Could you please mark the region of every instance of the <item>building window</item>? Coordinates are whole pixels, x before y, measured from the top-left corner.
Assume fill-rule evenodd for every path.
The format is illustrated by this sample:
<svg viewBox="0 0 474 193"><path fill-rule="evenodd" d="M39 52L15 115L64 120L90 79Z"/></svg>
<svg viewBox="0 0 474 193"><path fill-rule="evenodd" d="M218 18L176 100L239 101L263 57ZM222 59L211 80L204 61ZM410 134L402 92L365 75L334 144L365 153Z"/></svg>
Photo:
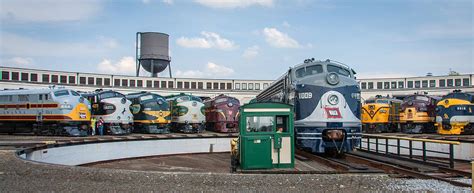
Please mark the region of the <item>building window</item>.
<svg viewBox="0 0 474 193"><path fill-rule="evenodd" d="M469 78L464 78L463 81L463 86L465 87L470 86Z"/></svg>
<svg viewBox="0 0 474 193"><path fill-rule="evenodd" d="M215 82L213 84L213 89L216 90L218 89L219 83Z"/></svg>
<svg viewBox="0 0 474 193"><path fill-rule="evenodd" d="M432 87L436 87L436 81L434 80L429 80L429 86Z"/></svg>
<svg viewBox="0 0 474 193"><path fill-rule="evenodd" d="M367 90L368 89L374 89L374 83L372 82L368 82Z"/></svg>
<svg viewBox="0 0 474 193"><path fill-rule="evenodd" d="M367 89L367 83L366 82L362 82L361 85L361 89Z"/></svg>
<svg viewBox="0 0 474 193"><path fill-rule="evenodd" d="M240 90L240 83L235 83L235 85L234 89L236 90ZM265 85L264 84L264 86L265 86Z"/></svg>
<svg viewBox="0 0 474 193"><path fill-rule="evenodd" d="M220 90L224 90L225 88L225 83L220 83Z"/></svg>
<svg viewBox="0 0 474 193"><path fill-rule="evenodd" d="M150 80L147 80L146 83L146 87L151 88L152 87L152 83L154 83Z"/></svg>
<svg viewBox="0 0 474 193"><path fill-rule="evenodd" d="M166 82L167 83L166 81L161 81L160 89L161 88L167 88Z"/></svg>
<svg viewBox="0 0 474 193"><path fill-rule="evenodd" d="M191 82L191 89L196 89L197 86L195 85L197 85L196 82Z"/></svg>
<svg viewBox="0 0 474 193"><path fill-rule="evenodd" d="M12 72L12 79L10 80L13 80L18 81L19 79L19 73L17 72Z"/></svg>
<svg viewBox="0 0 474 193"><path fill-rule="evenodd" d="M444 79L440 79L439 82L439 87L446 87L446 80Z"/></svg>
<svg viewBox="0 0 474 193"><path fill-rule="evenodd" d="M32 73L30 75L30 81L35 82L39 81L38 80L38 74Z"/></svg>
<svg viewBox="0 0 474 193"><path fill-rule="evenodd" d="M415 88L420 88L421 84L421 82L419 81L415 81Z"/></svg>
<svg viewBox="0 0 474 193"><path fill-rule="evenodd" d="M460 87L461 85L461 79L455 79L455 85L456 87Z"/></svg>
<svg viewBox="0 0 474 193"><path fill-rule="evenodd" d="M184 87L185 89L189 89L190 87L190 83L188 82L184 82Z"/></svg>
<svg viewBox="0 0 474 193"><path fill-rule="evenodd" d="M120 85L120 79L114 79L114 87L119 87Z"/></svg>
<svg viewBox="0 0 474 193"><path fill-rule="evenodd" d="M422 82L422 86L423 88L427 88L428 86L428 81L427 80L423 80Z"/></svg>
<svg viewBox="0 0 474 193"><path fill-rule="evenodd" d="M133 79L129 80L129 86L132 87L136 87L136 80L131 80Z"/></svg>
<svg viewBox="0 0 474 193"><path fill-rule="evenodd" d="M103 79L101 78L96 78L96 85L101 86L102 86L102 83Z"/></svg>
<svg viewBox="0 0 474 193"><path fill-rule="evenodd" d="M153 81L153 87L155 88L159 88L160 86L160 81ZM150 80L150 82L151 82L151 81ZM151 86L150 85L150 87L151 87Z"/></svg>
<svg viewBox="0 0 474 193"><path fill-rule="evenodd" d="M89 77L87 78L88 82L88 85L94 85L95 84L95 80L94 77Z"/></svg>
<svg viewBox="0 0 474 193"><path fill-rule="evenodd" d="M265 89L270 85L268 83L264 83L263 85L263 89Z"/></svg>
<svg viewBox="0 0 474 193"><path fill-rule="evenodd" d="M398 88L404 88L404 82L403 81L399 81L398 84Z"/></svg>
<svg viewBox="0 0 474 193"><path fill-rule="evenodd" d="M54 83L58 83L59 82L58 78L59 80L58 75L52 75L51 78L52 79L51 82Z"/></svg>
<svg viewBox="0 0 474 193"><path fill-rule="evenodd" d="M9 80L10 78L9 74L11 74L7 71L2 71L2 75L1 73L2 77L2 80Z"/></svg>
<svg viewBox="0 0 474 193"><path fill-rule="evenodd" d="M86 83L86 77L82 77L78 78L80 79L80 84L85 85Z"/></svg>
<svg viewBox="0 0 474 193"><path fill-rule="evenodd" d="M242 90L247 90L247 83L242 83Z"/></svg>
<svg viewBox="0 0 474 193"><path fill-rule="evenodd" d="M143 80L137 80L137 87L143 87Z"/></svg>
<svg viewBox="0 0 474 193"><path fill-rule="evenodd" d="M122 79L121 82L121 86L124 87L128 87L128 80L126 79Z"/></svg>
<svg viewBox="0 0 474 193"><path fill-rule="evenodd" d="M76 78L75 80L75 76L70 76L68 77L69 81L69 84L75 84Z"/></svg>
<svg viewBox="0 0 474 193"><path fill-rule="evenodd" d="M391 89L396 89L397 87L397 82L391 82Z"/></svg>
<svg viewBox="0 0 474 193"><path fill-rule="evenodd" d="M390 89L390 82L384 82L384 89Z"/></svg>
<svg viewBox="0 0 474 193"><path fill-rule="evenodd" d="M174 82L172 81L168 81L168 88L174 88Z"/></svg>
<svg viewBox="0 0 474 193"><path fill-rule="evenodd" d="M383 83L381 82L377 82L377 89L382 89L382 85Z"/></svg>
<svg viewBox="0 0 474 193"><path fill-rule="evenodd" d="M453 87L453 79L447 79L447 86L449 87Z"/></svg>
<svg viewBox="0 0 474 193"><path fill-rule="evenodd" d="M184 84L180 81L178 81L177 84L177 88L182 89L183 85Z"/></svg>
<svg viewBox="0 0 474 193"><path fill-rule="evenodd" d="M65 84L67 84L67 76L65 75L61 75L60 78L60 83Z"/></svg>
<svg viewBox="0 0 474 193"><path fill-rule="evenodd" d="M249 90L253 90L253 83L248 83L248 88Z"/></svg>
<svg viewBox="0 0 474 193"><path fill-rule="evenodd" d="M203 89L203 82L198 82L198 89Z"/></svg>
<svg viewBox="0 0 474 193"><path fill-rule="evenodd" d="M106 86L110 86L110 78L104 78L104 85Z"/></svg>
<svg viewBox="0 0 474 193"><path fill-rule="evenodd" d="M413 81L408 81L407 84L408 89L409 88L413 88Z"/></svg>
<svg viewBox="0 0 474 193"><path fill-rule="evenodd" d="M255 90L260 90L260 83L255 83Z"/></svg>
<svg viewBox="0 0 474 193"><path fill-rule="evenodd" d="M21 80L24 81L28 81L28 77L29 79L28 74L29 73L21 73Z"/></svg>

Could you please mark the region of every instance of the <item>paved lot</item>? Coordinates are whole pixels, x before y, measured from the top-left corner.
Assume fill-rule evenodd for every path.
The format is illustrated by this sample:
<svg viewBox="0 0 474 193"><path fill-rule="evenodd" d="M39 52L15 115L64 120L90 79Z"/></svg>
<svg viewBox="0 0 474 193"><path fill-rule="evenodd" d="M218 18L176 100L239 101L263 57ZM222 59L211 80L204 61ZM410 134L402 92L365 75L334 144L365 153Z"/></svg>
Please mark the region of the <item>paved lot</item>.
<svg viewBox="0 0 474 193"><path fill-rule="evenodd" d="M336 191L353 192L410 190L415 191L462 191L471 192L468 188L457 188L446 183L430 180L411 180L392 178L385 175L262 175L215 173L181 172L139 171L133 171L129 170L63 166L35 163L22 160L14 156L13 150L0 150L0 186L3 192L67 192L71 191L92 192L110 191L127 192L160 191L184 191L191 192L214 191L245 191L286 192L290 191L321 192L332 192Z"/></svg>

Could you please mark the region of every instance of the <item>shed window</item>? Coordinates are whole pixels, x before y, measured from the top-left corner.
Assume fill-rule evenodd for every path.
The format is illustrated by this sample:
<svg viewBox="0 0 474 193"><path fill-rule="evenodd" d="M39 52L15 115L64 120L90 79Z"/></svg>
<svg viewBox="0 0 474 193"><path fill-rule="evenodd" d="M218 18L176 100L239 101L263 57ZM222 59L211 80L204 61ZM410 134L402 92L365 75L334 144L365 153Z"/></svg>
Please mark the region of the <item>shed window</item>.
<svg viewBox="0 0 474 193"><path fill-rule="evenodd" d="M240 83L235 83L235 88L233 89L240 90Z"/></svg>
<svg viewBox="0 0 474 193"><path fill-rule="evenodd" d="M257 116L253 116L251 117L246 117L246 123L247 123L246 127L246 131L249 132L273 132L274 118L273 116L263 116L255 117Z"/></svg>
<svg viewBox="0 0 474 193"><path fill-rule="evenodd" d="M409 88L413 88L413 81L408 81L407 84L408 89Z"/></svg>
<svg viewBox="0 0 474 193"><path fill-rule="evenodd" d="M185 89L189 89L190 87L190 86L189 82L184 82L184 87Z"/></svg>
<svg viewBox="0 0 474 193"><path fill-rule="evenodd" d="M198 89L203 89L203 82L198 82Z"/></svg>
<svg viewBox="0 0 474 193"><path fill-rule="evenodd" d="M362 82L361 85L361 89L367 89L367 83L366 82Z"/></svg>
<svg viewBox="0 0 474 193"><path fill-rule="evenodd" d="M427 88L428 86L428 81L427 80L423 80L422 82L422 86L423 88Z"/></svg>
<svg viewBox="0 0 474 193"><path fill-rule="evenodd" d="M130 80L130 87L136 87L135 81L136 82L135 80L134 80Z"/></svg>
<svg viewBox="0 0 474 193"><path fill-rule="evenodd" d="M377 89L382 89L382 85L383 83L381 82L377 82Z"/></svg>
<svg viewBox="0 0 474 193"><path fill-rule="evenodd" d="M225 88L225 83L220 83L220 90L224 90Z"/></svg>
<svg viewBox="0 0 474 193"><path fill-rule="evenodd" d="M249 83L248 85L248 89L251 90L253 90L253 83Z"/></svg>
<svg viewBox="0 0 474 193"><path fill-rule="evenodd" d="M270 85L268 83L264 83L263 85L263 89L265 89Z"/></svg>
<svg viewBox="0 0 474 193"><path fill-rule="evenodd" d="M219 83L215 82L213 84L213 88L214 90L218 89Z"/></svg>
<svg viewBox="0 0 474 193"><path fill-rule="evenodd" d="M456 87L460 87L461 85L461 79L455 79L455 85Z"/></svg>
<svg viewBox="0 0 474 193"><path fill-rule="evenodd" d="M463 81L463 85L464 87L469 86L470 86L469 78L464 78Z"/></svg>
<svg viewBox="0 0 474 193"><path fill-rule="evenodd" d="M196 89L196 82L191 82L191 89Z"/></svg>
<svg viewBox="0 0 474 193"><path fill-rule="evenodd" d="M137 87L143 87L143 80L137 80Z"/></svg>
<svg viewBox="0 0 474 193"><path fill-rule="evenodd" d="M247 90L247 83L242 83L242 90Z"/></svg>
<svg viewBox="0 0 474 193"><path fill-rule="evenodd" d="M168 81L168 88L174 88L174 82L172 81Z"/></svg>
<svg viewBox="0 0 474 193"><path fill-rule="evenodd" d="M110 78L104 78L104 85L106 86L110 86Z"/></svg>
<svg viewBox="0 0 474 193"><path fill-rule="evenodd" d="M447 86L449 87L453 87L453 79L447 79Z"/></svg>
<svg viewBox="0 0 474 193"><path fill-rule="evenodd" d="M80 77L80 84L85 85L86 83L86 77Z"/></svg>
<svg viewBox="0 0 474 193"><path fill-rule="evenodd" d="M398 84L398 88L404 88L404 82L403 81L399 81Z"/></svg>
<svg viewBox="0 0 474 193"><path fill-rule="evenodd" d="M146 87L151 88L152 87L152 83L154 83L150 80L147 80L146 83ZM156 82L158 82L157 80Z"/></svg>
<svg viewBox="0 0 474 193"><path fill-rule="evenodd" d="M429 87L436 87L436 81L434 80L429 80Z"/></svg>
<svg viewBox="0 0 474 193"><path fill-rule="evenodd" d="M13 72L11 73L12 77L11 80L15 80L18 81L19 79L19 73L17 72Z"/></svg>
<svg viewBox="0 0 474 193"><path fill-rule="evenodd" d="M446 80L444 79L440 79L439 82L439 87L446 87Z"/></svg>
<svg viewBox="0 0 474 193"><path fill-rule="evenodd" d="M115 87L119 87L120 85L120 79L114 79L114 85Z"/></svg>
<svg viewBox="0 0 474 193"><path fill-rule="evenodd" d="M397 82L391 82L391 89L396 89L397 87Z"/></svg>
<svg viewBox="0 0 474 193"><path fill-rule="evenodd" d="M86 78L88 79L88 85L94 85L95 84L94 77L90 77Z"/></svg>
<svg viewBox="0 0 474 193"><path fill-rule="evenodd" d="M9 80L10 79L10 75L9 77L10 73L7 71L2 71L2 75L1 73L2 76L2 80Z"/></svg>
<svg viewBox="0 0 474 193"><path fill-rule="evenodd" d="M51 78L51 82L56 83L60 82L59 81L59 79L58 75L52 75Z"/></svg>
<svg viewBox="0 0 474 193"><path fill-rule="evenodd" d="M227 83L227 88L225 89L230 90L232 89L232 83Z"/></svg>
<svg viewBox="0 0 474 193"><path fill-rule="evenodd" d="M374 83L373 82L369 82L368 85L368 89L374 89Z"/></svg>
<svg viewBox="0 0 474 193"><path fill-rule="evenodd" d="M126 79L122 79L121 82L121 86L124 87L128 87L128 80Z"/></svg>
<svg viewBox="0 0 474 193"><path fill-rule="evenodd" d="M161 88L167 88L166 81L161 81Z"/></svg>
<svg viewBox="0 0 474 193"><path fill-rule="evenodd" d="M102 86L102 80L104 79L100 78L96 78L96 85L101 86Z"/></svg>

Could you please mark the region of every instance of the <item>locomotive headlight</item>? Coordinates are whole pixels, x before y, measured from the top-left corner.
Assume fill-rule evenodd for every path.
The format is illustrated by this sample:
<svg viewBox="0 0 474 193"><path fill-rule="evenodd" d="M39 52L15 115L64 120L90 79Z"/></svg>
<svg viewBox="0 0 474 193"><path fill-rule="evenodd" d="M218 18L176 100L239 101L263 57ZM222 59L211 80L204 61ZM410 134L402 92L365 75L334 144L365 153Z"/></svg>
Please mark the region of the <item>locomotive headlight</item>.
<svg viewBox="0 0 474 193"><path fill-rule="evenodd" d="M388 111L384 110L380 110L381 113L386 113Z"/></svg>
<svg viewBox="0 0 474 193"><path fill-rule="evenodd" d="M158 100L158 104L161 105L163 104L163 101L162 100Z"/></svg>
<svg viewBox="0 0 474 193"><path fill-rule="evenodd" d="M456 110L461 111L465 111L466 109L466 107L464 106L460 106L456 107Z"/></svg>
<svg viewBox="0 0 474 193"><path fill-rule="evenodd" d="M337 105L339 101L339 98L335 95L331 95L330 97L329 95L328 102L333 105Z"/></svg>
<svg viewBox="0 0 474 193"><path fill-rule="evenodd" d="M339 83L339 76L335 73L329 73L326 78L328 83L332 85L335 85Z"/></svg>
<svg viewBox="0 0 474 193"><path fill-rule="evenodd" d="M231 107L233 106L233 103L228 103L228 106Z"/></svg>
<svg viewBox="0 0 474 193"><path fill-rule="evenodd" d="M72 105L68 104L61 104L60 107L62 109L72 109Z"/></svg>

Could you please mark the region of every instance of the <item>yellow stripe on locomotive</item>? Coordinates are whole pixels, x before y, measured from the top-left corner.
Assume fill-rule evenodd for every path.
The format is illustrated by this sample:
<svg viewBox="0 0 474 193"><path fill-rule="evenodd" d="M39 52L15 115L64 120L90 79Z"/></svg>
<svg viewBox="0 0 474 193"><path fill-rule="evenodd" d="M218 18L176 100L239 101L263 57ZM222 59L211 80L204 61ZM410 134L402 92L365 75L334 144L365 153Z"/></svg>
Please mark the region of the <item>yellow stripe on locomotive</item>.
<svg viewBox="0 0 474 193"><path fill-rule="evenodd" d="M468 100L456 98L449 98L450 93L447 97L441 100L437 103L437 111L435 127L437 128L437 133L445 135L458 135L468 133L472 133L474 130L473 126L474 120L474 113L473 115L474 108L474 104L472 99Z"/></svg>

